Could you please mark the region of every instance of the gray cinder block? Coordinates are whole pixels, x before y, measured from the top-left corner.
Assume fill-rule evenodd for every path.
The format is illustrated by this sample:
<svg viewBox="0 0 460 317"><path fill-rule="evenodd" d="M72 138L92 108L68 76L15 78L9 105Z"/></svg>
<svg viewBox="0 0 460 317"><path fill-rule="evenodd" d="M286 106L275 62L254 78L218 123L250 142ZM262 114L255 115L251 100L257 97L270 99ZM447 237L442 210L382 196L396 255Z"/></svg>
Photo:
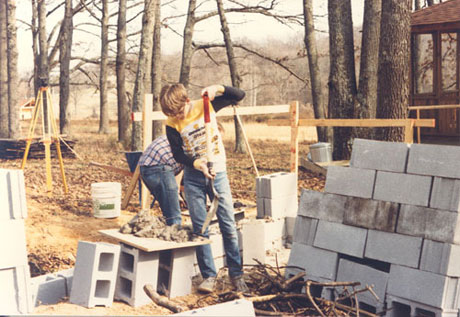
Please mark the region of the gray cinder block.
<svg viewBox="0 0 460 317"><path fill-rule="evenodd" d="M180 296L184 296L190 294L192 290L192 286L193 266L191 265L195 257L195 247L189 247L187 248L181 248L172 250L172 261L170 277L169 297L172 298Z"/></svg>
<svg viewBox="0 0 460 317"><path fill-rule="evenodd" d="M108 307L112 305L118 268L120 250L120 246L107 243L96 243L79 241L78 246L76 263L74 271L74 277L72 283L72 287L69 301L74 304L80 305L86 307L103 306Z"/></svg>
<svg viewBox="0 0 460 317"><path fill-rule="evenodd" d="M367 234L367 229L366 229L330 222L320 220L318 224L316 235L314 241L313 246L324 249L350 255L362 258L363 257Z"/></svg>
<svg viewBox="0 0 460 317"><path fill-rule="evenodd" d="M334 222L342 223L344 211L344 207L347 200L346 196L303 189L301 193L298 215Z"/></svg>
<svg viewBox="0 0 460 317"><path fill-rule="evenodd" d="M244 264L257 264L256 260L260 261L261 263L265 263L266 255L265 239L266 235L265 220L256 220L246 223L242 224L243 248L243 254Z"/></svg>
<svg viewBox="0 0 460 317"><path fill-rule="evenodd" d="M11 268L23 265L27 265L27 256L25 232L24 221L25 220L19 219L15 220L8 220L0 221L0 254L3 254L0 257L0 269Z"/></svg>
<svg viewBox="0 0 460 317"><path fill-rule="evenodd" d="M183 312L173 315L176 316L238 316L255 316L255 311L252 302L244 299L238 299L238 300L227 302L193 310Z"/></svg>
<svg viewBox="0 0 460 317"><path fill-rule="evenodd" d="M388 310L385 316L390 317L415 316L429 316L452 317L457 317L457 309L445 309L437 308L417 302L391 295L387 294L386 296L387 308Z"/></svg>
<svg viewBox="0 0 460 317"><path fill-rule="evenodd" d="M330 166L328 169L325 187L325 192L329 193L365 198L372 198L374 186L375 176L376 172L372 170L338 166Z"/></svg>
<svg viewBox="0 0 460 317"><path fill-rule="evenodd" d="M397 233L423 237L431 240L456 244L460 244L460 229L459 231L460 221L459 214L448 211L409 205L401 205L397 226Z"/></svg>
<svg viewBox="0 0 460 317"><path fill-rule="evenodd" d="M343 223L350 225L390 232L394 232L396 229L396 222L399 210L399 204L392 202L387 202L361 198L353 197L348 197L344 206Z"/></svg>
<svg viewBox="0 0 460 317"><path fill-rule="evenodd" d="M0 314L10 315L25 314L31 313L34 306L32 297L33 293L33 287L31 286L29 266L25 265L17 266L12 268L0 269Z"/></svg>
<svg viewBox="0 0 460 317"><path fill-rule="evenodd" d="M416 205L421 206L428 206L431 188L432 177L388 172L382 172L378 171L377 173L373 198L376 200L388 201L392 202Z"/></svg>
<svg viewBox="0 0 460 317"><path fill-rule="evenodd" d="M136 307L151 303L151 299L144 292L143 287L145 284L149 284L156 288L157 284L159 261L159 252L146 252L128 245L121 243L117 281L114 298L128 303L132 306Z"/></svg>
<svg viewBox="0 0 460 317"><path fill-rule="evenodd" d="M261 177L261 193L263 198L270 198L272 199L284 197L286 196L297 195L297 176L295 173L279 172Z"/></svg>
<svg viewBox="0 0 460 317"><path fill-rule="evenodd" d="M460 245L438 242L426 239L424 239L420 263L420 269L422 270L452 277L460 277Z"/></svg>
<svg viewBox="0 0 460 317"><path fill-rule="evenodd" d="M263 198L257 198L256 202L257 206L257 218L261 219L265 217L265 212L264 203L265 199Z"/></svg>
<svg viewBox="0 0 460 317"><path fill-rule="evenodd" d="M443 178L439 177L434 177L433 186L431 193L430 206L432 208L447 210L456 212L460 211L460 180L458 179Z"/></svg>
<svg viewBox="0 0 460 317"><path fill-rule="evenodd" d="M405 171L407 159L409 151L409 145L405 143L380 141L361 139L354 139L350 163L351 167L384 171L399 172L403 173Z"/></svg>
<svg viewBox="0 0 460 317"><path fill-rule="evenodd" d="M63 277L59 277L54 274L49 274L40 276L31 279L31 286L33 290L33 299L36 307L43 304L48 305L55 304L62 300L64 297L68 296L67 290L66 279Z"/></svg>
<svg viewBox="0 0 460 317"><path fill-rule="evenodd" d="M307 245L313 245L318 223L318 219L315 219L301 216L297 216L294 229L294 234L293 241L299 243Z"/></svg>
<svg viewBox="0 0 460 317"><path fill-rule="evenodd" d="M294 243L292 247L288 262L288 266L296 266L305 270L307 274L331 280L335 280L338 263L338 255L337 253L297 243Z"/></svg>
<svg viewBox="0 0 460 317"><path fill-rule="evenodd" d="M458 309L459 284L459 279L445 276L415 269L397 265L391 265L390 274L387 292L388 294L421 303L438 308L447 309Z"/></svg>
<svg viewBox="0 0 460 317"><path fill-rule="evenodd" d="M25 192L24 176L22 170L4 169L0 169L0 221L14 219L25 219L27 216L27 208Z"/></svg>
<svg viewBox="0 0 460 317"><path fill-rule="evenodd" d="M271 199L273 198L264 198L264 216L268 216L277 219L281 219L287 216L297 215L298 205L298 199L296 194L292 195Z"/></svg>
<svg viewBox="0 0 460 317"><path fill-rule="evenodd" d="M361 287L365 287L366 285L373 286L373 290L380 300L384 300L386 291L389 274L387 273L362 264L355 263L345 259L340 259L338 268L337 281L357 281L361 283ZM369 292L366 292L358 294L358 300L367 304L375 307L378 303L375 297Z"/></svg>
<svg viewBox="0 0 460 317"><path fill-rule="evenodd" d="M460 162L458 158L460 157L460 147L456 146L437 145L427 144L412 144L410 149L407 169L407 173L425 175L453 178L460 178Z"/></svg>
<svg viewBox="0 0 460 317"><path fill-rule="evenodd" d="M403 265L415 268L418 268L422 246L422 238L394 233L382 232L384 231L369 230L367 238L365 254L363 255L367 258L378 260L389 263Z"/></svg>

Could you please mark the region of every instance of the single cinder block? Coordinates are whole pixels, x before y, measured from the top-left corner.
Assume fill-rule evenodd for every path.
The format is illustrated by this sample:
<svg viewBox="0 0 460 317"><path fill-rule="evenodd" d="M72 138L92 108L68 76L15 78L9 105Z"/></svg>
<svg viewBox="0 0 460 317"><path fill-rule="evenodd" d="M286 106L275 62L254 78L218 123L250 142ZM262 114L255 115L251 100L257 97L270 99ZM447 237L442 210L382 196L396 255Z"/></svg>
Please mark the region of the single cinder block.
<svg viewBox="0 0 460 317"><path fill-rule="evenodd" d="M422 206L428 206L431 188L432 177L388 172L382 172L378 171L377 174L373 198L376 200L388 201Z"/></svg>
<svg viewBox="0 0 460 317"><path fill-rule="evenodd" d="M387 294L386 296L387 308L388 310L385 316L390 317L421 316L419 317L426 316L454 317L458 317L458 313L457 309L444 309L438 308L421 303L398 297Z"/></svg>
<svg viewBox="0 0 460 317"><path fill-rule="evenodd" d="M128 245L121 243L117 281L115 292L115 299L121 300L128 303L132 306L136 307L151 303L151 299L144 293L143 286L146 284L150 284L156 289L157 283L159 260L159 252L146 252Z"/></svg>
<svg viewBox="0 0 460 317"><path fill-rule="evenodd" d="M244 264L257 264L256 260L260 261L261 263L265 263L266 254L265 239L265 220L256 220L246 223L242 224L243 246L243 256Z"/></svg>
<svg viewBox="0 0 460 317"><path fill-rule="evenodd" d="M27 265L27 256L25 232L24 221L25 220L19 219L15 220L8 220L0 221L0 269L10 268L18 266Z"/></svg>
<svg viewBox="0 0 460 317"><path fill-rule="evenodd" d="M405 143L390 142L361 139L354 139L350 163L351 167L384 171L397 172L404 173L406 166L407 158L409 151L409 145Z"/></svg>
<svg viewBox="0 0 460 317"><path fill-rule="evenodd" d="M410 149L407 169L407 173L425 175L453 178L460 178L460 162L458 158L460 157L460 148L457 146L435 145L431 144L412 144Z"/></svg>
<svg viewBox="0 0 460 317"><path fill-rule="evenodd" d="M195 257L195 247L189 247L187 248L180 248L172 250L172 261L170 277L169 290L169 298L188 295L192 292L192 286L193 266L191 265Z"/></svg>
<svg viewBox="0 0 460 317"><path fill-rule="evenodd" d="M264 204L265 198L257 198L256 202L257 206L257 218L261 219L265 217L265 211Z"/></svg>
<svg viewBox="0 0 460 317"><path fill-rule="evenodd" d="M294 173L281 172L265 176L261 178L262 186L262 194L263 198L270 198L272 199L284 197L286 196L297 195L297 175Z"/></svg>
<svg viewBox="0 0 460 317"><path fill-rule="evenodd" d="M263 198L262 185L262 178L266 176L262 176L260 177L256 177L256 198Z"/></svg>
<svg viewBox="0 0 460 317"><path fill-rule="evenodd" d="M366 247L364 257L390 263L403 265L411 267L418 268L422 245L422 238L418 237L373 230L369 230L367 238Z"/></svg>
<svg viewBox="0 0 460 317"><path fill-rule="evenodd" d="M460 245L456 245L447 243L437 242L430 240L424 239L422 253L420 263L420 270L429 271L435 273L452 277L460 277Z"/></svg>
<svg viewBox="0 0 460 317"><path fill-rule="evenodd" d="M329 166L328 169L325 187L325 192L349 196L365 198L372 198L374 186L375 176L376 172L372 170L338 166Z"/></svg>
<svg viewBox="0 0 460 317"><path fill-rule="evenodd" d="M337 281L356 281L361 283L361 287L365 287L367 285L373 285L373 290L379 299L383 300L385 296L389 274L371 267L344 259L340 259L338 267L337 277ZM366 292L358 294L358 300L372 306L376 306L378 303L375 297L369 292Z"/></svg>
<svg viewBox="0 0 460 317"><path fill-rule="evenodd" d="M330 222L320 220L318 224L313 246L324 249L350 255L362 258L363 257L367 234L367 229L366 229Z"/></svg>
<svg viewBox="0 0 460 317"><path fill-rule="evenodd" d="M343 223L345 224L384 231L393 232L396 230L396 222L399 210L399 204L392 202L387 202L361 198L355 197L348 197L344 206Z"/></svg>
<svg viewBox="0 0 460 317"><path fill-rule="evenodd" d="M294 243L291 250L291 255L294 253L299 253L299 255L304 256L300 259L296 259L296 255L293 255L292 260L293 262L297 262L296 266L303 267L308 274L309 275L325 278L331 280L335 280L336 275L337 271L338 259L338 253L321 249L306 245L302 244ZM291 257L290 257L287 265L294 265L291 262Z"/></svg>
<svg viewBox="0 0 460 317"><path fill-rule="evenodd" d="M313 245L314 238L316 233L318 223L318 219L314 219L298 215L296 219L294 231L294 236L293 241L299 243L307 245Z"/></svg>
<svg viewBox="0 0 460 317"><path fill-rule="evenodd" d="M448 211L409 205L401 205L397 226L397 232L399 233L416 236L420 236L431 240L456 244L460 244L460 221L459 214Z"/></svg>
<svg viewBox="0 0 460 317"><path fill-rule="evenodd" d="M52 273L44 275L42 275L31 279L32 296L35 304L35 306L43 305L50 305L55 304L61 301L64 297L68 296L67 292L67 288L66 279L62 277L59 277Z"/></svg>
<svg viewBox="0 0 460 317"><path fill-rule="evenodd" d="M456 212L460 211L460 180L458 179L443 178L439 177L434 177L433 186L431 193L430 206L432 208L447 210Z"/></svg>
<svg viewBox="0 0 460 317"><path fill-rule="evenodd" d="M301 193L298 215L334 222L342 223L343 220L344 208L347 198L348 197L339 195L303 189Z"/></svg>
<svg viewBox="0 0 460 317"><path fill-rule="evenodd" d="M213 256L217 258L218 257L224 256L225 254L223 242L222 234L219 233L209 234L209 240L211 240L211 244L210 244L212 251Z"/></svg>
<svg viewBox="0 0 460 317"><path fill-rule="evenodd" d="M120 246L107 243L98 243L79 241L78 245L76 262L75 266L71 292L69 302L87 307L103 306L108 307L112 305L118 268L120 250Z"/></svg>
<svg viewBox="0 0 460 317"><path fill-rule="evenodd" d="M32 298L33 290L31 284L29 266L27 265L17 266L12 268L0 269L0 314L5 315L27 314L32 312L34 306Z"/></svg>
<svg viewBox="0 0 460 317"><path fill-rule="evenodd" d="M14 219L25 219L27 216L27 209L25 191L24 176L22 170L0 169L0 221Z"/></svg>
<svg viewBox="0 0 460 317"><path fill-rule="evenodd" d="M173 315L176 316L230 316L255 316L255 312L254 307L252 302L244 299L240 299L232 301L223 303L196 309L179 313Z"/></svg>
<svg viewBox="0 0 460 317"><path fill-rule="evenodd" d="M281 219L289 215L297 215L298 205L297 194L294 195L286 196L273 199L269 198L264 198L264 216L268 216L277 219Z"/></svg>
<svg viewBox="0 0 460 317"><path fill-rule="evenodd" d="M458 309L459 283L459 279L445 276L415 269L397 265L391 265L390 274L387 291L388 294L421 303L438 308L447 309Z"/></svg>

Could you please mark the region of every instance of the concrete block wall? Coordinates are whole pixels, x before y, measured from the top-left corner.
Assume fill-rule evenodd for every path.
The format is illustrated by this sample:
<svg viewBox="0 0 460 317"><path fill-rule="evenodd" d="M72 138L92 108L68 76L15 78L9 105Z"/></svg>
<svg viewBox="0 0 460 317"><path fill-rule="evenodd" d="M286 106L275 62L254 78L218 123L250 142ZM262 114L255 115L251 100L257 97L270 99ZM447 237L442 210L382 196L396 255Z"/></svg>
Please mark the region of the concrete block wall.
<svg viewBox="0 0 460 317"><path fill-rule="evenodd" d="M360 281L362 285L373 284L380 301L371 296L365 297L360 293L360 301L376 309L391 309L394 304L396 309L387 311L388 316L401 316L423 314L441 316L456 316L460 306L460 265L460 165L460 147L419 144L409 145L401 143L355 139L349 167L329 166L324 193L302 190L294 231L293 244L286 274L291 276L304 269L310 279L353 280ZM317 268L328 268L331 273L327 276ZM331 267L331 253L336 259Z"/></svg>
<svg viewBox="0 0 460 317"><path fill-rule="evenodd" d="M0 169L0 255L0 292L0 314L10 315L25 314L32 312L34 305L29 266L28 267L26 244L24 221L27 216L27 208L25 192L24 176L22 170L6 169Z"/></svg>

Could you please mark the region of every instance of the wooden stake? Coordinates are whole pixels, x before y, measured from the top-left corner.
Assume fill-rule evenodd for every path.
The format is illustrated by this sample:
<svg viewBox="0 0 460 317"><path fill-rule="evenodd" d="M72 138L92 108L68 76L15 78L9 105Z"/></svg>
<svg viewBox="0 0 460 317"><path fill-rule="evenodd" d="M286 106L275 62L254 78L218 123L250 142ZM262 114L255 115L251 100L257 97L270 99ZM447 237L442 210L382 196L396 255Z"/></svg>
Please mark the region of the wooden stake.
<svg viewBox="0 0 460 317"><path fill-rule="evenodd" d="M298 147L298 135L299 113L299 104L296 100L290 103L291 136L291 140L290 149L291 154L290 165L290 169L291 173L298 175L299 150Z"/></svg>

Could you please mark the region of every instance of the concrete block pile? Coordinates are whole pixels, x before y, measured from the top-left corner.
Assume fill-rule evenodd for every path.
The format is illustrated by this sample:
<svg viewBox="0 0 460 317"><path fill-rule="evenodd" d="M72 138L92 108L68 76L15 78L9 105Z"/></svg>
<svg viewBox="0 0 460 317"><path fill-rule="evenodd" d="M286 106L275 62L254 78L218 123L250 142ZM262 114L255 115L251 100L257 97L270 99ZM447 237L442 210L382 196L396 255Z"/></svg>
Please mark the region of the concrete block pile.
<svg viewBox="0 0 460 317"><path fill-rule="evenodd" d="M10 315L30 313L33 309L32 290L30 284L30 274L27 257L26 243L24 222L27 215L27 209L25 191L24 178L22 170L0 169L0 255L0 300L0 314Z"/></svg>
<svg viewBox="0 0 460 317"><path fill-rule="evenodd" d="M349 167L329 166L324 192L302 190L294 232L294 241L286 273L288 277L305 270L306 278L316 281L360 281L362 286L371 285L380 299L378 302L369 292L357 295L361 304L373 312L388 308L387 316L415 316L421 314L431 316L457 316L460 305L460 205L460 147L436 145L400 143L355 139Z"/></svg>

